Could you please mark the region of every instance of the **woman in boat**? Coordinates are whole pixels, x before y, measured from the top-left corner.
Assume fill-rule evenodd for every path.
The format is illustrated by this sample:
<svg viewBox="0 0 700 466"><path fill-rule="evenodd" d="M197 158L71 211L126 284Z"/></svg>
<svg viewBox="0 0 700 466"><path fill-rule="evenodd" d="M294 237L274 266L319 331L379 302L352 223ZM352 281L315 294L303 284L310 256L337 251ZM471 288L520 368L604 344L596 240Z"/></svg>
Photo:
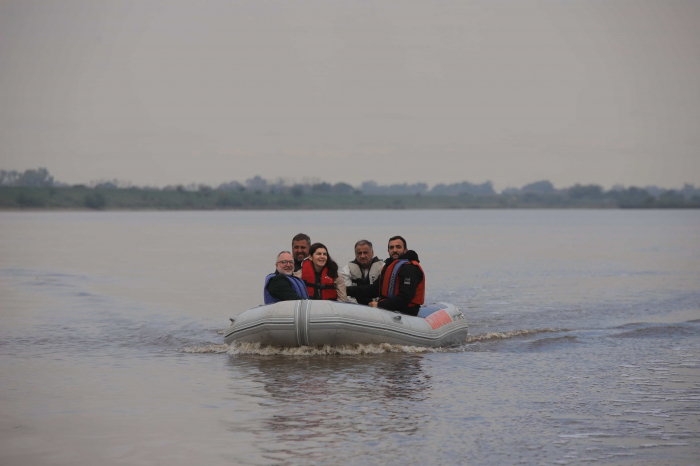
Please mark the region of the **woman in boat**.
<svg viewBox="0 0 700 466"><path fill-rule="evenodd" d="M302 268L293 274L300 278L305 282L310 299L319 300L331 300L347 302L346 287L343 279L339 275L337 262L333 261L324 245L320 243L314 243L309 249L309 257L302 262Z"/></svg>

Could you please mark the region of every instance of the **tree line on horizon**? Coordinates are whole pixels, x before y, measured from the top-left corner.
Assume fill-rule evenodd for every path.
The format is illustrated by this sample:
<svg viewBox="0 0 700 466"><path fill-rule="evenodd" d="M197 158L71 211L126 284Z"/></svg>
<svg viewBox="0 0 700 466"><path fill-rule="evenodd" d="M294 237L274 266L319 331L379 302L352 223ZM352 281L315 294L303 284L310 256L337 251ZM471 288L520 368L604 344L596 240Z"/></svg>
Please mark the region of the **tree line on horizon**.
<svg viewBox="0 0 700 466"><path fill-rule="evenodd" d="M654 198L659 198L664 195L675 194L689 200L696 196L700 198L700 189L687 182L681 189L669 189L651 185L642 188L631 186L626 188L622 185L616 185L607 192L598 184L583 185L579 184L567 188L557 189L548 179L527 184L520 188L506 188L499 193L495 191L491 180L477 185L466 181L451 184L439 183L430 188L426 183L380 185L374 181L364 181L358 188L343 182L333 184L325 182L290 183L284 180L269 181L258 175L248 179L243 183L236 181L225 182L215 187L204 184L168 185L162 188L147 186L139 187L117 180L102 180L83 185L71 185L55 180L46 168L26 169L24 172L0 170L0 186L29 187L86 187L100 189L134 189L176 191L198 191L203 190L226 191L241 191L296 194L357 194L380 195L433 195L454 196L463 195L486 196L507 195L511 196L530 195L557 195L569 193L578 198L583 197L597 198L612 192L623 193L630 190L634 192L645 191Z"/></svg>
<svg viewBox="0 0 700 466"><path fill-rule="evenodd" d="M92 182L88 185L70 185L55 180L45 167L21 172L0 170L0 188L50 188L49 195L53 196L61 189L86 190L83 201L85 208L101 209L108 205L107 196L116 199L116 192L140 192L144 207L159 198L157 208L185 208L189 205L194 208L333 208L333 201L311 202L313 198L341 199L345 196L396 197L392 202L375 201L371 208L436 208L443 204L452 208L487 207L635 207L642 208L665 207L700 207L700 189L691 184L686 184L680 189L667 189L654 186L640 187L617 185L607 191L597 184L581 185L558 189L548 180L531 183L519 188L506 188L498 194L490 181L479 184L464 182L448 184L439 182L430 189L426 183L380 185L373 181L367 181L356 187L342 182L333 184L316 180L299 183L290 183L281 179L271 182L258 175L242 182L230 181L214 187L203 184L171 185L163 187L139 187L116 180ZM14 202L9 194L0 199L0 207L38 207L52 205L22 190L14 193ZM164 199L186 199L188 194L195 194L202 201L165 202ZM342 201L339 208L359 208L368 203ZM426 197L425 201L404 201L410 197L417 198ZM429 201L429 199L446 198L445 202ZM180 195L167 197L167 193L176 193ZM457 198L459 202L451 202L449 198ZM162 192L163 196L155 196L155 192ZM275 196L284 198L275 202ZM129 208L128 202L121 207ZM265 201L259 195L267 196Z"/></svg>

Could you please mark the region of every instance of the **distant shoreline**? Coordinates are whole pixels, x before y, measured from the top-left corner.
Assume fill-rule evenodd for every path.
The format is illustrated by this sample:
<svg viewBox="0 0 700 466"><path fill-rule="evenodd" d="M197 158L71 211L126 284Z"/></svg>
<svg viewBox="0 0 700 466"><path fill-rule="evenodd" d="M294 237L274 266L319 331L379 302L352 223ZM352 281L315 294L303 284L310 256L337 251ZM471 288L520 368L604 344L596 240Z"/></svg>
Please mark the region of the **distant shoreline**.
<svg viewBox="0 0 700 466"><path fill-rule="evenodd" d="M92 188L81 186L67 187L0 187L0 210L7 211L105 210L114 211L153 211L274 210L420 210L443 209L683 209L700 208L700 199L640 197L631 199L622 197L600 196L594 198L574 198L561 194L534 195L530 194L523 196L500 194L490 196L460 195L369 195L360 193L340 194L328 194L304 193L296 195L285 193L203 190L194 191L180 190L154 190L139 188Z"/></svg>

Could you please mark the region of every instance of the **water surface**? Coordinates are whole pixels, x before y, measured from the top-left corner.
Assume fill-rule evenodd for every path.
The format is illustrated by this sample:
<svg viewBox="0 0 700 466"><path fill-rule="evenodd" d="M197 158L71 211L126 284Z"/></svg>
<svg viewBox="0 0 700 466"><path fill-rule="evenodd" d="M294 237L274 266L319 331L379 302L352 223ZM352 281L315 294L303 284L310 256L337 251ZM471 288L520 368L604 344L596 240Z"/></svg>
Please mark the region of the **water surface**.
<svg viewBox="0 0 700 466"><path fill-rule="evenodd" d="M5 464L406 464L583 464L697 464L700 453L700 211L469 211L231 212L84 212L0 213L0 463ZM435 350L382 346L296 350L223 345L221 332L230 317L261 303L261 280L273 269L275 256L300 231L325 244L341 266L352 258L352 245L363 237L375 243L375 252L384 259L387 238L400 233L419 255L427 277L427 299L454 302L470 320L470 336L461 347Z"/></svg>

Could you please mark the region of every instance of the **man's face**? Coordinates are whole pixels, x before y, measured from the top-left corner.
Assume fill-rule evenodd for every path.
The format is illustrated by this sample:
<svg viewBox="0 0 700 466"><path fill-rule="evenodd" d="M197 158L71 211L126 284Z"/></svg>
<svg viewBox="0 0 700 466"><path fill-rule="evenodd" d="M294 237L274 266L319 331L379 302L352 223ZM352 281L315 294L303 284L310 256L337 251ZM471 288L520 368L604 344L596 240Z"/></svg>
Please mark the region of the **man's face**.
<svg viewBox="0 0 700 466"><path fill-rule="evenodd" d="M293 241L292 246L292 253L294 254L294 258L298 261L305 259L308 255L309 251L309 246L310 246L306 240L300 240L298 241Z"/></svg>
<svg viewBox="0 0 700 466"><path fill-rule="evenodd" d="M281 274L287 275L291 275L294 271L294 264L292 255L288 253L282 253L278 258L276 264L276 270Z"/></svg>
<svg viewBox="0 0 700 466"><path fill-rule="evenodd" d="M355 254L357 262L361 265L362 268L368 268L372 259L374 255L373 251L367 243L363 245L358 245L355 249Z"/></svg>
<svg viewBox="0 0 700 466"><path fill-rule="evenodd" d="M405 252L405 249L402 240L398 239L389 242L388 251L389 254L392 259L396 259Z"/></svg>

